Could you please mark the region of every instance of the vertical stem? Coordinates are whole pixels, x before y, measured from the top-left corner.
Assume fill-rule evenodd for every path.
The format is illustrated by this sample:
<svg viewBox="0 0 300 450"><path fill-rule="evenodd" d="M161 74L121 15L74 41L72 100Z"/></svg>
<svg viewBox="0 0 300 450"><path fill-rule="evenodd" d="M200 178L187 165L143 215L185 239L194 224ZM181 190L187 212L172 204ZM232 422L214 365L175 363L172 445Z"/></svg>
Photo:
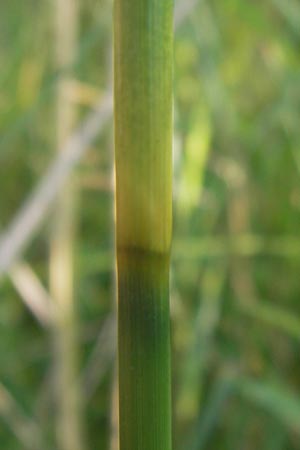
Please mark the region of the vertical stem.
<svg viewBox="0 0 300 450"><path fill-rule="evenodd" d="M119 252L118 256L119 286L119 374L120 408L120 450L171 450L171 432L170 389L170 360L168 286L168 259L157 255L131 255L127 253L122 256Z"/></svg>
<svg viewBox="0 0 300 450"><path fill-rule="evenodd" d="M169 256L171 236L172 196L172 67L173 41L173 0L115 0L114 44L115 56L115 124L117 237L119 340L119 378L120 450L171 450L170 339L169 314Z"/></svg>
<svg viewBox="0 0 300 450"><path fill-rule="evenodd" d="M64 187L57 202L53 222L53 235L50 248L50 291L55 304L54 342L56 374L56 397L57 409L56 422L57 442L59 450L82 450L81 416L80 411L80 402L77 367L77 350L73 282L73 253L74 231L74 211L73 207L74 195L71 179ZM74 60L76 50L78 9L77 0L56 0L55 10L56 22L56 43L55 56L57 69L62 72L57 87L57 149L61 148L70 134L74 125L75 117L74 106L68 94L68 84L70 77L68 72Z"/></svg>

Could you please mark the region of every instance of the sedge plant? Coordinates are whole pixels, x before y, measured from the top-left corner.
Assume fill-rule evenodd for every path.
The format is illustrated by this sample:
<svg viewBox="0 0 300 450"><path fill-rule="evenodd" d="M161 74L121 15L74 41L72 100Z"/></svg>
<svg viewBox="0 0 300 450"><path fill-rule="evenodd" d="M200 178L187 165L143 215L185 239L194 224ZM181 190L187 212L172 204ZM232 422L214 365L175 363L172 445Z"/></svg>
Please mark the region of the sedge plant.
<svg viewBox="0 0 300 450"><path fill-rule="evenodd" d="M172 87L173 9L172 0L115 0L114 21L114 66L116 193L116 235L118 282L119 415L120 425L120 450L171 450L171 401L170 356L169 293L169 272L172 219Z"/></svg>

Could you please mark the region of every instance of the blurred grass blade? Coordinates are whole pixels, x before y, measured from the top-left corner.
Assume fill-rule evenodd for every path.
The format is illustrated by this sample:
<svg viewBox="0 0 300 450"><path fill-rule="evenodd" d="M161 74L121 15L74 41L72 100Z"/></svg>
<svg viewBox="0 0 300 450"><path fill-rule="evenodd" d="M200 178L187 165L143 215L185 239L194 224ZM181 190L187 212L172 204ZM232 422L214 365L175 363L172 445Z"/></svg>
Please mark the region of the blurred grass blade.
<svg viewBox="0 0 300 450"><path fill-rule="evenodd" d="M179 391L176 407L177 417L180 422L188 422L196 416L199 410L199 403L201 403L202 395L204 372L207 365L209 356L213 346L213 341L214 335L221 313L222 298L221 294L224 285L225 275L224 267L215 266L206 268L202 281L201 293L199 296L201 300L198 312L196 316L195 321L191 326L193 327L193 339L185 361L182 377L181 387Z"/></svg>
<svg viewBox="0 0 300 450"><path fill-rule="evenodd" d="M45 442L43 441L40 428L36 422L26 416L26 414L21 409L17 402L6 388L0 382L0 416L7 426L13 433L15 435L22 446L21 449L34 450L46 450Z"/></svg>
<svg viewBox="0 0 300 450"><path fill-rule="evenodd" d="M197 108L194 119L192 122L189 133L186 140L184 159L182 166L180 179L181 181L178 198L178 205L180 209L180 213L187 217L193 209L197 207L200 201L203 187L203 180L211 143L211 123L208 111L203 108Z"/></svg>
<svg viewBox="0 0 300 450"><path fill-rule="evenodd" d="M14 265L9 274L12 282L18 292L26 305L43 327L48 327L52 322L53 317L52 300L50 296L31 267L27 263L19 263Z"/></svg>
<svg viewBox="0 0 300 450"><path fill-rule="evenodd" d="M295 34L299 36L300 34L300 30L299 26L300 20L300 15L299 4L297 0L271 0L271 1L276 7L281 14L286 20L292 29Z"/></svg>
<svg viewBox="0 0 300 450"><path fill-rule="evenodd" d="M276 305L264 302L256 302L246 305L239 305L239 309L241 307L243 312L249 315L254 318L259 320L277 329L298 340L300 339L300 318L283 308Z"/></svg>
<svg viewBox="0 0 300 450"><path fill-rule="evenodd" d="M300 433L300 396L296 392L292 392L288 386L279 383L275 383L271 380L259 381L249 378L241 378L237 384L237 388L240 394L248 401L256 405L272 415L284 425L294 432Z"/></svg>
<svg viewBox="0 0 300 450"><path fill-rule="evenodd" d="M56 203L53 216L49 261L49 279L50 291L54 304L55 313L52 332L54 350L56 410L56 425L57 445L59 450L83 450L84 446L83 437L83 421L81 404L82 404L78 372L78 342L74 295L74 278L73 261L75 230L75 192L71 178L62 188ZM71 67L76 57L79 26L79 5L78 0L56 0L55 7L56 40L55 53L55 61L58 72L66 67ZM56 144L58 152L62 151L63 147L74 127L76 116L76 110L68 91L68 84L72 74L65 73L58 81L56 94Z"/></svg>
<svg viewBox="0 0 300 450"><path fill-rule="evenodd" d="M189 445L184 447L191 450L201 450L206 448L209 449L208 443L217 424L219 418L222 413L222 409L226 401L231 394L234 384L234 379L230 376L222 376L221 378L217 379L208 398L207 405L203 410L195 427L193 434L192 433L193 438Z"/></svg>

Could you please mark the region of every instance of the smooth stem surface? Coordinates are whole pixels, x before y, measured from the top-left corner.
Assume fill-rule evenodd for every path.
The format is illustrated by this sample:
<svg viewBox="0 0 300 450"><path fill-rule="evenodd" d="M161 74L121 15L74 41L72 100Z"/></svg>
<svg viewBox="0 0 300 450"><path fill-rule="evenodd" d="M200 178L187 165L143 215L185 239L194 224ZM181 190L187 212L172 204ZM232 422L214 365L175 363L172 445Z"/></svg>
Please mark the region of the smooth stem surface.
<svg viewBox="0 0 300 450"><path fill-rule="evenodd" d="M173 38L172 0L115 0L115 134L117 189L117 248L131 248L162 253L168 252L171 238L172 194L172 57Z"/></svg>
<svg viewBox="0 0 300 450"><path fill-rule="evenodd" d="M171 0L115 0L115 20L114 25L115 46L115 123L117 250L118 275L119 353L119 376L120 450L171 450L170 338L169 317L169 255L171 238L172 216L172 66L173 32L173 6Z"/></svg>
<svg viewBox="0 0 300 450"><path fill-rule="evenodd" d="M118 254L119 286L119 369L120 423L120 450L167 450L171 449L170 366L169 290L168 276L169 260L156 255L126 254Z"/></svg>

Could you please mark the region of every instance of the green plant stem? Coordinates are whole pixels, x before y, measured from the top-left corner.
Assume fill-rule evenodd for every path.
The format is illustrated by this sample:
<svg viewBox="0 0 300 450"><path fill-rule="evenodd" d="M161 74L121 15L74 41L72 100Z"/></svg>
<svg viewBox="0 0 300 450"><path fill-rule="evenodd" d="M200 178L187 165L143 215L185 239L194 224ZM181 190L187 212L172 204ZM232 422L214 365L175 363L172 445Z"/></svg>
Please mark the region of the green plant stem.
<svg viewBox="0 0 300 450"><path fill-rule="evenodd" d="M173 6L170 0L115 0L115 20L114 25L115 46L115 120L117 251L118 274L119 374L120 450L171 450L170 328L169 323L169 263L172 217L172 71L173 37Z"/></svg>
<svg viewBox="0 0 300 450"><path fill-rule="evenodd" d="M173 38L172 0L115 0L115 137L117 188L117 248L136 249L161 253L169 252L171 234L172 204L172 59Z"/></svg>
<svg viewBox="0 0 300 450"><path fill-rule="evenodd" d="M168 259L155 255L126 253L118 256L119 278L119 351L120 425L120 450L166 450L171 449L170 425L170 343L169 312Z"/></svg>

